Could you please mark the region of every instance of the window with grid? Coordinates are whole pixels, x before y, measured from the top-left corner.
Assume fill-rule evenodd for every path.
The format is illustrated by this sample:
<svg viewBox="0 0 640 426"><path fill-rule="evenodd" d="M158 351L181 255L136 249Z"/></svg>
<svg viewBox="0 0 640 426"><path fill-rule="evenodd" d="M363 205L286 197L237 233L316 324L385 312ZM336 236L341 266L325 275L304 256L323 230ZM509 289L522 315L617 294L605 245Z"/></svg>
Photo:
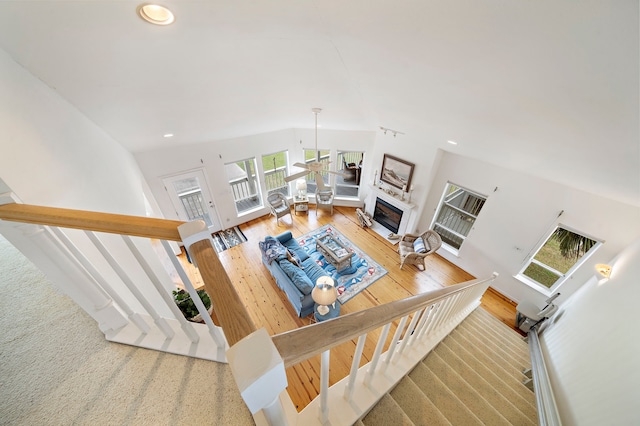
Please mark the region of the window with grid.
<svg viewBox="0 0 640 426"><path fill-rule="evenodd" d="M563 225L558 225L545 241L527 261L519 273L518 277L546 288L554 290L568 277L601 245L600 241L586 236Z"/></svg>
<svg viewBox="0 0 640 426"><path fill-rule="evenodd" d="M459 250L474 224L476 219L485 203L486 197L451 183L447 183L445 190L433 222L432 221L431 229L435 230L441 237L444 243L453 248Z"/></svg>

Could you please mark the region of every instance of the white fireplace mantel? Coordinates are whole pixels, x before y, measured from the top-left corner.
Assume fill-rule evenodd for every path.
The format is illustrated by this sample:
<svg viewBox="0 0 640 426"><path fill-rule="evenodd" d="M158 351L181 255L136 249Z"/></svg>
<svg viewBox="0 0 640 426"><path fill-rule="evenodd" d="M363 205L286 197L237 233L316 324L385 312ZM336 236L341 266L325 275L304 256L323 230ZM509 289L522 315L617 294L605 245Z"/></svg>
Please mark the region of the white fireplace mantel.
<svg viewBox="0 0 640 426"><path fill-rule="evenodd" d="M417 220L417 206L406 199L402 200L400 195L389 194L385 189L370 185L370 189L365 208L366 212L373 216L377 197L399 209L403 212L398 231L400 235L414 232ZM374 221L374 226L372 229L385 238L392 232L380 224Z"/></svg>

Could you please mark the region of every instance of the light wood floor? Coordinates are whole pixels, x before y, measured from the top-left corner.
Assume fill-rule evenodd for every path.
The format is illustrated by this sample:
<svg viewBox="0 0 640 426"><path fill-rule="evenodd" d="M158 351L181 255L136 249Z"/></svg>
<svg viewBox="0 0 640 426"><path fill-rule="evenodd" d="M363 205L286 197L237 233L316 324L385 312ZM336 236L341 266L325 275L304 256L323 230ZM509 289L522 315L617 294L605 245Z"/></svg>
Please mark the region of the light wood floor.
<svg viewBox="0 0 640 426"><path fill-rule="evenodd" d="M272 335L310 324L310 318L298 318L282 291L278 289L268 270L262 263L258 242L268 235L274 235L289 230L297 237L330 222L353 243L362 249L389 272L341 307L341 315L358 311L399 299L473 279L474 277L436 254L427 258L427 271L420 271L417 267L410 265L400 270L396 247L370 229L364 229L359 226L354 208L336 207L332 216L326 211L315 212L312 205L308 215L288 216L281 218L278 225L270 214L239 226L249 241L218 254L220 259L246 306L253 322L257 328L263 327ZM320 360L317 356L287 370L289 384L288 392L299 411L318 395ZM331 351L330 385L348 375L356 341L340 345ZM488 291L482 299L482 306L512 328L515 317L515 305L497 292ZM368 362L373 354L379 331L369 333L361 364ZM182 256L182 261L196 286L203 283L197 272ZM394 326L388 335L393 336Z"/></svg>

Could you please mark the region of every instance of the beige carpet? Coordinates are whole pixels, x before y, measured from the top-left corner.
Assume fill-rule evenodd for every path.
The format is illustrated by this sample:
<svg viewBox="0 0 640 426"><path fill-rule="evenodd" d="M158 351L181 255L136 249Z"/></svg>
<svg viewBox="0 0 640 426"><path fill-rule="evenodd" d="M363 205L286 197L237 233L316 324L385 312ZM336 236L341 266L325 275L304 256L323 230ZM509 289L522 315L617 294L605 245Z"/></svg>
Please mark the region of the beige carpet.
<svg viewBox="0 0 640 426"><path fill-rule="evenodd" d="M45 277L0 235L0 331L0 424L25 425L249 425L254 423L236 388L227 365L107 342L94 321L67 297L57 293Z"/></svg>
<svg viewBox="0 0 640 426"><path fill-rule="evenodd" d="M522 369L530 366L528 348L522 337L482 309L478 308L447 337L407 376L372 409L357 425L362 426L411 425L537 425L537 416L534 394L521 383L524 378Z"/></svg>

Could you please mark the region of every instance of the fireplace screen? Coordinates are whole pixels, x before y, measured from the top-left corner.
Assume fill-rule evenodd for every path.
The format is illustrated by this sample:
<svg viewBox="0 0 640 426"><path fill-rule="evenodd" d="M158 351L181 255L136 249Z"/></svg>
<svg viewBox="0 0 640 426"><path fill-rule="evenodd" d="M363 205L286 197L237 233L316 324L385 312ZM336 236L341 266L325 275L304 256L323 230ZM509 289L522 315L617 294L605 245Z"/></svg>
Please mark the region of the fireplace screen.
<svg viewBox="0 0 640 426"><path fill-rule="evenodd" d="M373 219L394 233L398 232L403 212L402 210L379 198L376 198L376 202L375 206Z"/></svg>

